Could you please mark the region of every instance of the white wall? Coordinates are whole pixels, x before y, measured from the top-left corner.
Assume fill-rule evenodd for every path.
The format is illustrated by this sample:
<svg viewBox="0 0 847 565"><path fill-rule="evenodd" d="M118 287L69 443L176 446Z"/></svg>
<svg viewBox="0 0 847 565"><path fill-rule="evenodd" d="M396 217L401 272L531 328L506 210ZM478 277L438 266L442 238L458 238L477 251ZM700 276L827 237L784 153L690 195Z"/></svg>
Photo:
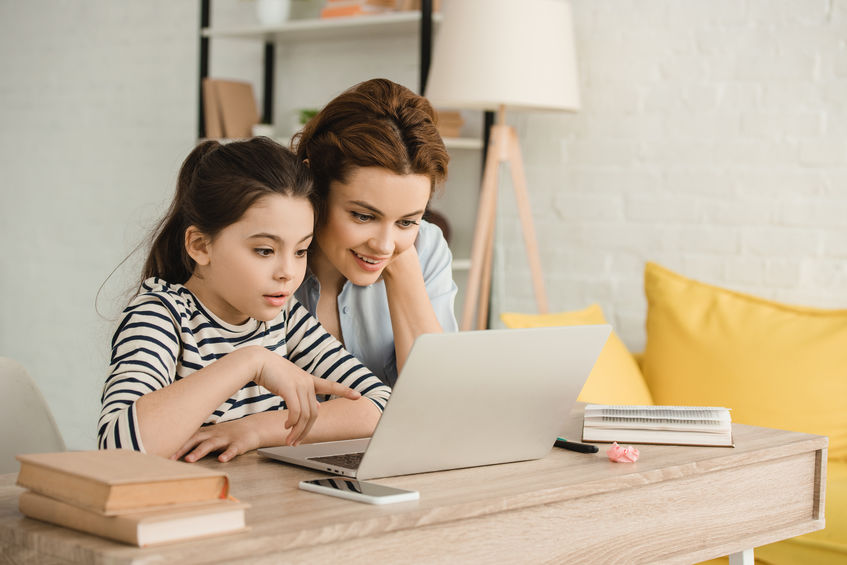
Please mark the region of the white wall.
<svg viewBox="0 0 847 565"><path fill-rule="evenodd" d="M847 307L847 1L838 0L573 0L583 109L575 115L514 115L509 121L518 128L526 162L528 182L552 311L576 309L598 301L626 343L634 350L643 349L646 302L642 293L644 260L653 260L690 277L784 302L823 307ZM500 210L501 250L495 290L498 311L534 311L535 305L511 192L505 193Z"/></svg>
<svg viewBox="0 0 847 565"><path fill-rule="evenodd" d="M171 196L179 164L196 139L196 115L199 2L162 0L141 2L32 0L24 2L0 1L0 207L0 355L15 358L26 366L44 393L70 449L94 448L100 389L106 374L112 321L102 319L94 309L95 294L108 275L143 238ZM137 283L139 253L107 285L99 309L114 318L124 290Z"/></svg>

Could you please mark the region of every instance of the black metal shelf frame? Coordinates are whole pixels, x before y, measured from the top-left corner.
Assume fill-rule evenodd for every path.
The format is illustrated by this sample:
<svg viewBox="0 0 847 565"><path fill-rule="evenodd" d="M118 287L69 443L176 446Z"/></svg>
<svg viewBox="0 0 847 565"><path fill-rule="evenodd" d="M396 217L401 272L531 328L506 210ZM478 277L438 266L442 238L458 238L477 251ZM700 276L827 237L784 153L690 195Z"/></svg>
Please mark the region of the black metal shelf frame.
<svg viewBox="0 0 847 565"><path fill-rule="evenodd" d="M209 28L211 24L211 0L200 0L199 56L198 91L198 138L203 139L206 133L202 90L203 80L209 76L210 38L203 35L203 30ZM431 60L433 27L432 12L433 4L432 0L421 0L420 44L419 49L419 93L424 94ZM262 123L273 123L273 114L276 42L267 40L264 44L262 88L263 95L262 110Z"/></svg>

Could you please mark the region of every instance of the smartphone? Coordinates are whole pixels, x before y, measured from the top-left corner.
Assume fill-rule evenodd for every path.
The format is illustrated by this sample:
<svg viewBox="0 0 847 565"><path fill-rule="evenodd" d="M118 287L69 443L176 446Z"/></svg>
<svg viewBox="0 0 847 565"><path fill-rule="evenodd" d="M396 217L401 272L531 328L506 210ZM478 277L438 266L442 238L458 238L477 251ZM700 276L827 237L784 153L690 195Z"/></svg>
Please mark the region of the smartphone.
<svg viewBox="0 0 847 565"><path fill-rule="evenodd" d="M384 504L416 500L419 500L419 492L391 487L379 484L365 482L346 478L337 477L301 481L298 485L300 489L339 497L370 504Z"/></svg>

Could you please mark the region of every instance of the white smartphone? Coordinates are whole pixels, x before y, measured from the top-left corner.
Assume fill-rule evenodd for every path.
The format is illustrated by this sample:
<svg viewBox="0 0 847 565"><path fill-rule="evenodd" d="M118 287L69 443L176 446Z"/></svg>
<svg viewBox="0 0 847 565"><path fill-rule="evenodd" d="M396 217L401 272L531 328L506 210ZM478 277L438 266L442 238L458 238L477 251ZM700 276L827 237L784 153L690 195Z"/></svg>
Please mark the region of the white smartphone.
<svg viewBox="0 0 847 565"><path fill-rule="evenodd" d="M347 478L336 477L301 481L298 487L304 490L330 495L370 504L382 504L418 500L420 492L391 487Z"/></svg>

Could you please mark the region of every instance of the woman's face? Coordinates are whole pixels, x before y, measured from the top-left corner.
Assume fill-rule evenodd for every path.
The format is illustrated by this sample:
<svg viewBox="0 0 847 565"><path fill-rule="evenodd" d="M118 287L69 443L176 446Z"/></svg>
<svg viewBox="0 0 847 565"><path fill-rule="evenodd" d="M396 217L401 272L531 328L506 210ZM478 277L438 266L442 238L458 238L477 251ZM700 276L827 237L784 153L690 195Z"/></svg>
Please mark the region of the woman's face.
<svg viewBox="0 0 847 565"><path fill-rule="evenodd" d="M379 167L360 167L352 170L346 183L332 182L330 186L324 224L318 230L316 241L322 255L346 279L359 286L366 286L375 283L391 260L414 244L425 209L430 197L430 180L428 176L416 174L400 175Z"/></svg>

